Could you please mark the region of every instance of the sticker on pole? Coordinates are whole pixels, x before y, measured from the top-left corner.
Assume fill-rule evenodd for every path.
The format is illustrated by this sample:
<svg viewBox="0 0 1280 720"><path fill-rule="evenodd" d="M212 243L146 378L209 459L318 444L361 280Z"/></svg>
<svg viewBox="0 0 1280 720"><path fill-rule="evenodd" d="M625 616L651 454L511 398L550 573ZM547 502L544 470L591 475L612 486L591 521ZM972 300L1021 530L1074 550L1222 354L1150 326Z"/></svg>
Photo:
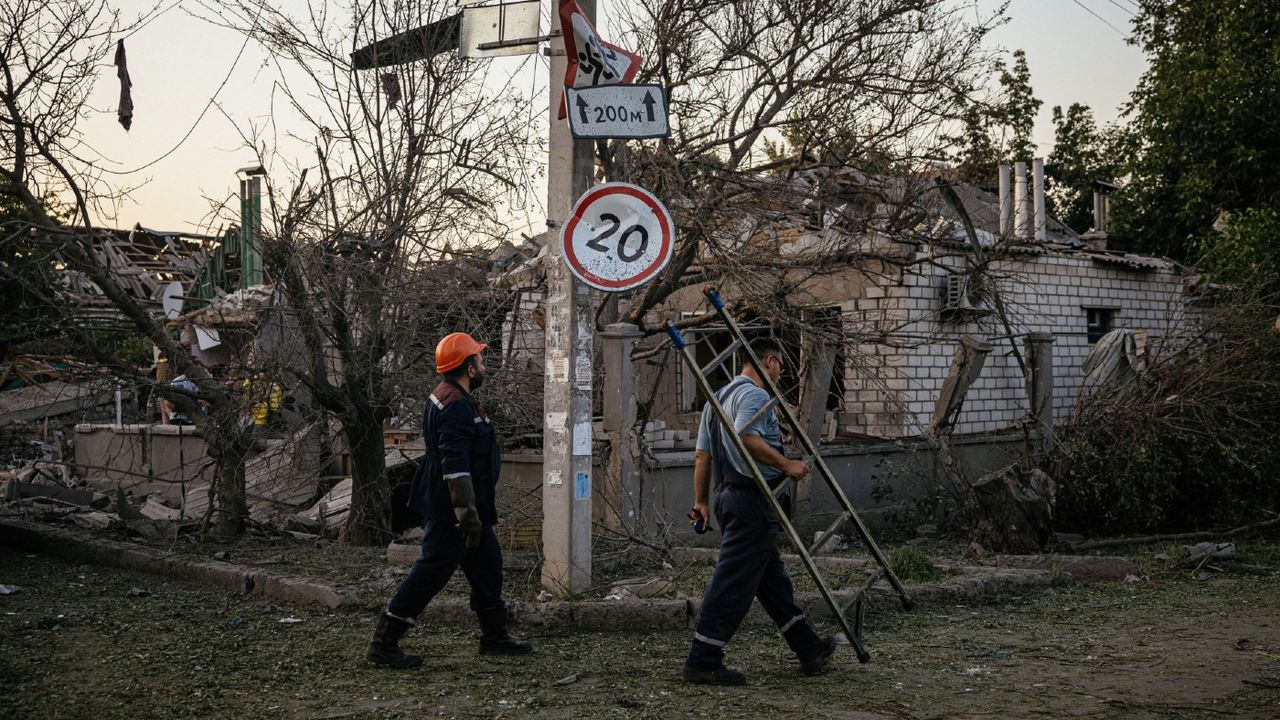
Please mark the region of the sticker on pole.
<svg viewBox="0 0 1280 720"><path fill-rule="evenodd" d="M580 197L561 231L560 240L563 257L570 270L583 282L599 290L617 292L631 289L649 282L666 266L673 254L675 234L674 224L665 206L653 195L642 188L628 183L612 182L593 187Z"/></svg>

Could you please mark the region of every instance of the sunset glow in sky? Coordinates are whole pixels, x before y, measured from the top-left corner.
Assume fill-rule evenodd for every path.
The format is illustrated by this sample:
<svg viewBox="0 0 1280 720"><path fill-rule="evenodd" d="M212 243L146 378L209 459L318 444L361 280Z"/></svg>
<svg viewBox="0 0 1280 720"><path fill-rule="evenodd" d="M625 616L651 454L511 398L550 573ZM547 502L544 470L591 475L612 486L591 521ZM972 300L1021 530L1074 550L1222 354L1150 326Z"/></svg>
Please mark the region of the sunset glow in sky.
<svg viewBox="0 0 1280 720"><path fill-rule="evenodd" d="M137 187L115 218L100 217L101 224L130 228L135 222L157 229L214 233L219 220L210 213L213 204L232 200L237 188L236 170L255 161L236 127L257 126L272 137L285 137L292 128L271 125L274 70L261 48L232 31L215 27L194 16L200 6L186 0L126 40L135 107L132 129L127 133L114 119L119 88L109 64L99 81L88 120L81 124L86 142L101 154L103 166L118 173L109 179ZM1125 43L1130 20L1128 0L1013 0L1009 10L1010 22L990 36L993 47L1026 49L1036 95L1044 101L1035 132L1042 153L1048 153L1052 142L1051 107L1079 101L1090 105L1101 122L1113 120L1146 65L1140 50ZM546 63L530 58L508 58L492 62L489 82L502 82L519 68L522 85L546 97ZM540 225L542 200L537 189L525 209L509 211L514 225ZM119 0L115 5L126 18L146 4L140 0ZM279 0L280 8L302 11L306 0ZM1001 0L978 0L978 12L989 13ZM216 106L206 106L216 92Z"/></svg>

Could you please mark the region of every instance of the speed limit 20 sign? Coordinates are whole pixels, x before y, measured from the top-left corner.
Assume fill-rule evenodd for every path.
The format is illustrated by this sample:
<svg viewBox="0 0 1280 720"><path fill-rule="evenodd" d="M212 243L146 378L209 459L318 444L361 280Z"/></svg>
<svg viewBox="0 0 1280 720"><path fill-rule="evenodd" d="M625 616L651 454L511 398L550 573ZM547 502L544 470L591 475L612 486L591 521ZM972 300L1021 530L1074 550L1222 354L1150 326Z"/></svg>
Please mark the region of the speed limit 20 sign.
<svg viewBox="0 0 1280 720"><path fill-rule="evenodd" d="M592 187L578 200L562 229L560 239L563 258L573 274L591 287L610 292L619 292L643 285L657 275L672 258L675 232L670 214L657 198L643 188L627 183L612 182Z"/></svg>

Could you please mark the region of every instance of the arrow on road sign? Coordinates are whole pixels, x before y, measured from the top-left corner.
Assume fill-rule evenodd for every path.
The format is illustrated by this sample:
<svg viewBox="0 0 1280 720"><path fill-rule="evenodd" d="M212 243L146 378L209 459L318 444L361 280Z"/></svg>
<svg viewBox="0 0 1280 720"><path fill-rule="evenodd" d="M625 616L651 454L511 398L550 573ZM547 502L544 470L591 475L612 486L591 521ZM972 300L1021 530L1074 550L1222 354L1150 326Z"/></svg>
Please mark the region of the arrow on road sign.
<svg viewBox="0 0 1280 720"><path fill-rule="evenodd" d="M670 136L668 112L664 89L661 85L610 85L587 88L566 88L566 98L576 111L569 115L570 128L574 137L595 139L618 138L636 139L666 137Z"/></svg>

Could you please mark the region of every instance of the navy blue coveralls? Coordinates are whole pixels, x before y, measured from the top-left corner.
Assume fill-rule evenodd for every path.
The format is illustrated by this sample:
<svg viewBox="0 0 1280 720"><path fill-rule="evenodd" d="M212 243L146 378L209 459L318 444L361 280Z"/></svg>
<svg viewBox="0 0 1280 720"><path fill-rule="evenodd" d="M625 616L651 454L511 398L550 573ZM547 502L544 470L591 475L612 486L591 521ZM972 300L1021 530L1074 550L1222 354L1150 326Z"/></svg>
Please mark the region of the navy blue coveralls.
<svg viewBox="0 0 1280 720"><path fill-rule="evenodd" d="M493 527L497 522L495 487L499 476L501 457L492 426L480 403L457 383L445 380L434 389L426 406L423 425L426 450L413 479L408 507L427 518L420 556L388 605L387 614L412 623L447 583L460 565L471 586L470 608L478 612L506 607L502 597L502 555ZM465 475L470 476L482 529L480 544L467 549L464 536L458 528L447 480Z"/></svg>
<svg viewBox="0 0 1280 720"><path fill-rule="evenodd" d="M755 597L776 625L790 648L802 662L814 658L822 647L822 641L794 601L793 586L782 562L778 548L780 524L752 477L739 471L732 462L730 453L738 454L722 425L714 416L710 422L710 451L715 489L714 511L721 533L719 558L703 600L692 647L686 663L700 669L713 669L722 664L725 646L749 611ZM740 376L716 394L718 401L726 406L736 392L749 392L754 383ZM776 447L781 448L781 431L777 430L777 437L764 438ZM770 409L767 425L777 428L776 418Z"/></svg>

